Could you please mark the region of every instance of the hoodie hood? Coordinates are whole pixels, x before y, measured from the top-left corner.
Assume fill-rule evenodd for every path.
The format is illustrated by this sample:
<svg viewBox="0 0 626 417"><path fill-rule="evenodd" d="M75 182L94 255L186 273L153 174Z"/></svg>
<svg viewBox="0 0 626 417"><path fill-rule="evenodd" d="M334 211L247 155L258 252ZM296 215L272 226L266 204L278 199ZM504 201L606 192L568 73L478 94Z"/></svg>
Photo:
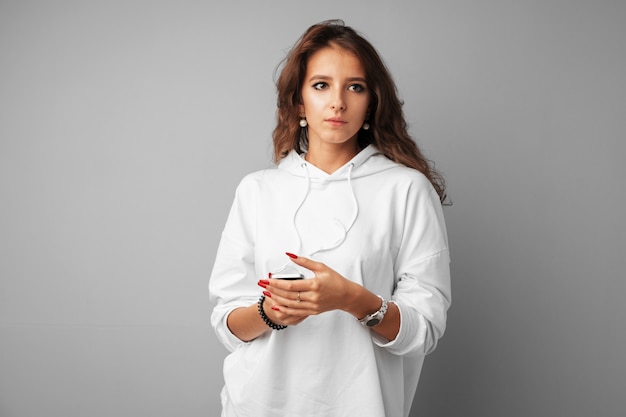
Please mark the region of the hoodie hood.
<svg viewBox="0 0 626 417"><path fill-rule="evenodd" d="M319 180L334 181L352 179L374 174L383 171L396 167L398 165L387 158L373 145L369 145L362 150L352 159L343 166L331 174L326 173L315 166L306 161L303 154L301 155L293 150L279 163L278 168L286 171L296 176Z"/></svg>
<svg viewBox="0 0 626 417"><path fill-rule="evenodd" d="M373 145L369 145L344 165L331 174L325 172L305 160L304 155L299 155L293 150L279 163L278 168L302 179L303 183L302 192L299 197L299 203L293 214L291 221L298 240L298 253L308 257L337 248L344 242L359 215L359 200L352 183L354 179L368 176L399 166L387 158ZM299 220L300 212L310 212L304 217L309 218L313 217L318 219L319 224L315 225L306 224ZM334 211L319 213L328 204L320 204L320 200L326 203L332 202L335 207ZM283 272L294 267L293 263L289 262L274 273ZM311 217L310 210L316 210L316 215ZM322 196L319 190L324 190ZM309 200L313 200L308 206Z"/></svg>

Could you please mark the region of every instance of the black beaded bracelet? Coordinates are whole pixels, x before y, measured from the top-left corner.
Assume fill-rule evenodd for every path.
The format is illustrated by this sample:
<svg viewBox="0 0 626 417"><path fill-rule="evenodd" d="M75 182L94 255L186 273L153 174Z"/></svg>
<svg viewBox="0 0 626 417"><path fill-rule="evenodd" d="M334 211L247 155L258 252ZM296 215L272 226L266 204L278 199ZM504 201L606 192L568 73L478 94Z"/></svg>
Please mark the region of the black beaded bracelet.
<svg viewBox="0 0 626 417"><path fill-rule="evenodd" d="M264 312L263 305L265 299L265 295L262 295L259 300L258 303L258 310L261 317L265 323L266 324L271 328L275 330L280 330L284 329L288 327L287 325L279 325L271 321Z"/></svg>

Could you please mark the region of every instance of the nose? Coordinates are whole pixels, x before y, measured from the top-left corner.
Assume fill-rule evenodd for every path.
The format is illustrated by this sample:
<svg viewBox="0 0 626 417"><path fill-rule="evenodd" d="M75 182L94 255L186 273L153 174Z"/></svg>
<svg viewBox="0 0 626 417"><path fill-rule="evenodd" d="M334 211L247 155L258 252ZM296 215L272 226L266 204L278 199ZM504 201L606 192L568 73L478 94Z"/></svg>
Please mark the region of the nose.
<svg viewBox="0 0 626 417"><path fill-rule="evenodd" d="M345 110L346 106L344 98L344 92L340 90L337 90L333 95L331 102L331 109L336 111L339 110Z"/></svg>

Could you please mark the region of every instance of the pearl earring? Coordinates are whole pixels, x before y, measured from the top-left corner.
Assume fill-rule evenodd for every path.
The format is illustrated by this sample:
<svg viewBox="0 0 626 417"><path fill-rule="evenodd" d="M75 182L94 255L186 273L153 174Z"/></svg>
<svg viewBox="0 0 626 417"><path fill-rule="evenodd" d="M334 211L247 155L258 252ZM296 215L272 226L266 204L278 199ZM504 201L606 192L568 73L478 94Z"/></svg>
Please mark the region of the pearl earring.
<svg viewBox="0 0 626 417"><path fill-rule="evenodd" d="M306 119L304 118L302 118L299 123L299 125L303 128L307 126L308 124Z"/></svg>
<svg viewBox="0 0 626 417"><path fill-rule="evenodd" d="M367 122L364 122L362 126L363 130L369 130L370 126L371 125Z"/></svg>

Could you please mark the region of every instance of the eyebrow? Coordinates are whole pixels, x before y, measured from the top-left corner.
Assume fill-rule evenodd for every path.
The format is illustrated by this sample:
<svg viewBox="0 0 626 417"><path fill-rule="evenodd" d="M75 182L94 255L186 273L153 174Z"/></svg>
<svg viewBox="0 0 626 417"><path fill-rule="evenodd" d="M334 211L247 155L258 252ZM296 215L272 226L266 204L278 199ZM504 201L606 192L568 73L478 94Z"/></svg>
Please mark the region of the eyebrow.
<svg viewBox="0 0 626 417"><path fill-rule="evenodd" d="M330 80L333 78L332 77L324 75L314 75L309 78L309 81L318 80ZM366 79L362 77L351 77L347 78L347 81L351 82L355 81L359 81L365 83L366 83Z"/></svg>

